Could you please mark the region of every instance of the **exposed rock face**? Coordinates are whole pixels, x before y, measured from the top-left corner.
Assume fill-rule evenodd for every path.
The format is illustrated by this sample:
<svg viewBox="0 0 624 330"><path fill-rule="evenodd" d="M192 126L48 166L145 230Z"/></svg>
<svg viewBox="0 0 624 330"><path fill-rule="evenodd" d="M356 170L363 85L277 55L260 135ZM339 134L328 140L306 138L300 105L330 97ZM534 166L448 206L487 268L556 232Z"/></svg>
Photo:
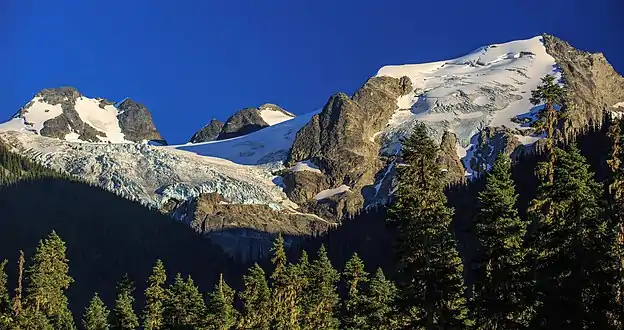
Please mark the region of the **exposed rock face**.
<svg viewBox="0 0 624 330"><path fill-rule="evenodd" d="M446 170L446 178L449 183L456 183L465 181L465 170L463 165L457 154L457 149L456 147L458 142L457 137L453 132L445 131L443 135L439 151L437 162L441 167L442 169Z"/></svg>
<svg viewBox="0 0 624 330"><path fill-rule="evenodd" d="M602 53L591 53L577 50L566 42L550 35L544 35L544 42L547 53L554 57L558 66L562 70L563 79L567 89L566 101L569 114L566 125L566 131L568 135L574 131L581 130L589 124L600 125L604 111L618 103L624 101L624 78L613 69Z"/></svg>
<svg viewBox="0 0 624 330"><path fill-rule="evenodd" d="M207 235L218 243L226 252L246 260L262 257L269 249L274 234L279 233L294 236L309 235L326 231L333 224L315 216L275 211L266 205L258 204L228 204L219 194L213 193L202 194L197 198L183 204L182 208L178 208L176 212L185 212L187 221L192 228L199 232Z"/></svg>
<svg viewBox="0 0 624 330"><path fill-rule="evenodd" d="M224 125L224 123L214 118L210 122L210 123L205 126L200 130L193 135L189 141L189 142L193 143L206 142L211 141L216 139L220 133Z"/></svg>
<svg viewBox="0 0 624 330"><path fill-rule="evenodd" d="M378 156L380 145L372 139L375 133L383 129L397 108L397 98L410 92L412 88L409 78L374 77L370 79L350 98L342 92L331 97L320 114L315 115L309 123L300 130L297 134L287 162L291 166L296 162L309 159L319 167L330 187L336 187L344 184L350 187L353 194L342 194L340 198L350 198L345 214L353 214L361 209L363 201L361 189L373 183L375 175L384 165ZM356 194L359 198L347 197Z"/></svg>
<svg viewBox="0 0 624 330"><path fill-rule="evenodd" d="M470 166L472 170L478 173L486 171L495 161L499 153L510 156L517 157L524 151L524 147L511 129L503 127L486 127L479 133L477 143L474 147L473 158L470 159Z"/></svg>
<svg viewBox="0 0 624 330"><path fill-rule="evenodd" d="M125 99L118 107L119 111L118 118L120 127L125 139L135 142L138 142L154 140L165 141L157 130L152 120L151 114L145 106L130 99Z"/></svg>
<svg viewBox="0 0 624 330"><path fill-rule="evenodd" d="M284 191L290 200L298 204L302 204L313 198L318 192L329 188L329 185L324 175L315 172L307 171L284 171L282 175L284 186Z"/></svg>
<svg viewBox="0 0 624 330"><path fill-rule="evenodd" d="M70 87L59 87L61 88L44 89L35 96L41 97L42 101L51 105L56 105L60 104L63 111L60 115L46 121L39 133L44 136L64 139L66 135L73 132L79 134L79 139L91 142L99 142L98 136L106 137L106 133L99 131L82 121L78 113L75 109L75 104L77 99L82 96L77 89ZM20 114L29 109L30 103L20 110Z"/></svg>
<svg viewBox="0 0 624 330"><path fill-rule="evenodd" d="M248 134L269 126L262 118L259 113L258 109L254 108L247 108L237 112L226 121L221 132L217 138L217 140L227 139Z"/></svg>

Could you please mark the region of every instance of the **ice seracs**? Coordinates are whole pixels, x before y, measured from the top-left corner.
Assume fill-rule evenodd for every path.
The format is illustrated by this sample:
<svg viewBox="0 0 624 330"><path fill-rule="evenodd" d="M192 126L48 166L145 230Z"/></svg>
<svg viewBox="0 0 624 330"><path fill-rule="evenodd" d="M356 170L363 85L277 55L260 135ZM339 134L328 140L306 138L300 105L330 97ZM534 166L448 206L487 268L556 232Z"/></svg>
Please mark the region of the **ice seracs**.
<svg viewBox="0 0 624 330"><path fill-rule="evenodd" d="M450 60L421 64L385 66L378 71L377 76L390 76L395 77L408 76L412 81L414 89L412 93L397 99L398 110L394 114L381 138L385 154L394 154L398 150L400 137L408 133L417 120L425 122L438 140L446 130L456 133L462 148L468 148L472 137L482 128L488 126L500 126L523 129L513 118L529 111L533 107L529 100L531 91L541 83L541 78L548 74L559 76L554 58L547 53L541 35L530 39L509 42L482 47L464 56ZM465 156L466 152L457 152Z"/></svg>

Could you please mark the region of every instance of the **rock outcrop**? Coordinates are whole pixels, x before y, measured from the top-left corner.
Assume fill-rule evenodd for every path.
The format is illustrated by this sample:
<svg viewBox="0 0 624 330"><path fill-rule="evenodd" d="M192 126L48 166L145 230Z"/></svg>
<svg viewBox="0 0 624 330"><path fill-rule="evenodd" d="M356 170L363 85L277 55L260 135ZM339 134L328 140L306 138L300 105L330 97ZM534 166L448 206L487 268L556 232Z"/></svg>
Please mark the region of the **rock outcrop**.
<svg viewBox="0 0 624 330"><path fill-rule="evenodd" d="M118 107L119 111L118 118L120 127L125 139L135 142L150 141L165 141L157 130L153 122L149 110L142 104L136 102L128 98L121 103Z"/></svg>
<svg viewBox="0 0 624 330"><path fill-rule="evenodd" d="M363 189L374 182L375 174L385 165L379 158L379 144L373 139L374 134L382 130L397 108L397 99L413 90L411 82L406 76L400 79L389 77L375 77L370 79L351 97L341 93L332 96L321 112L313 117L311 121L298 132L288 158L287 165L291 166L300 161L309 160L318 166L329 187L336 187L343 185L350 187L352 193L340 195L339 199L344 198L349 199L343 214L353 214L359 211L363 205ZM297 181L293 181L296 186L286 188L295 191L301 190ZM304 196L310 196L310 190Z"/></svg>
<svg viewBox="0 0 624 330"><path fill-rule="evenodd" d="M519 139L515 136L516 132L511 129L503 127L485 127L478 135L477 142L473 149L473 156L470 160L470 167L472 171L479 173L487 171L497 158L498 154L502 153L513 158L518 157L525 149Z"/></svg>
<svg viewBox="0 0 624 330"><path fill-rule="evenodd" d="M182 212L186 214L185 221L195 230L208 236L223 248L225 252L242 259L243 261L263 257L271 245L274 234L280 233L291 236L301 236L322 233L329 229L333 224L315 216L275 210L266 205L260 204L229 204L218 193L206 193L190 201L185 202L179 207L175 208L176 212ZM168 209L174 210L170 205Z"/></svg>
<svg viewBox="0 0 624 330"><path fill-rule="evenodd" d="M218 137L223 128L224 123L214 118L210 122L210 123L206 125L192 136L189 142L194 143L206 142L214 140Z"/></svg>
<svg viewBox="0 0 624 330"><path fill-rule="evenodd" d="M456 134L448 131L445 131L442 137L437 162L446 174L445 176L448 183L457 183L465 181L465 169L457 153L457 148L458 140Z"/></svg>
<svg viewBox="0 0 624 330"><path fill-rule="evenodd" d="M624 78L614 70L602 53L592 53L575 49L569 43L550 35L543 35L547 53L553 57L562 73L563 79L567 89L566 100L568 115L565 127L567 135L572 135L575 131L582 130L589 125L600 125L605 111L617 104L624 101Z"/></svg>

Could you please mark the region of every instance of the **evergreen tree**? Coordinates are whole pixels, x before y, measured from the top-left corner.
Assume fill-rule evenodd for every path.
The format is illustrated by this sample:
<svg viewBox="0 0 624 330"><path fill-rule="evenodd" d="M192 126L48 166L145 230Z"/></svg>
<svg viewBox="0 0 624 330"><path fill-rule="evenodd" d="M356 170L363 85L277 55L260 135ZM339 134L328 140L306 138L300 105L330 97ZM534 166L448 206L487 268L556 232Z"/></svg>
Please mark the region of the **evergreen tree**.
<svg viewBox="0 0 624 330"><path fill-rule="evenodd" d="M364 264L356 252L346 264L342 275L344 280L346 289L348 290L347 297L341 304L341 329L362 329L366 327L366 316L363 310L363 298L361 294L361 284L368 282L368 274L364 269Z"/></svg>
<svg viewBox="0 0 624 330"><path fill-rule="evenodd" d="M308 280L309 280L309 286L306 292L307 298L307 304L309 307L304 316L304 323L306 328L319 329L337 329L338 325L338 321L334 315L335 308L339 301L336 285L339 279L339 274L333 267L327 255L324 245L322 245L318 252L317 258L311 263Z"/></svg>
<svg viewBox="0 0 624 330"><path fill-rule="evenodd" d="M238 313L234 306L235 291L226 284L221 273L219 281L212 292L209 295L208 312L210 329L225 330L232 328L237 322Z"/></svg>
<svg viewBox="0 0 624 330"><path fill-rule="evenodd" d="M109 315L109 311L105 305L102 301L97 293L96 293L91 301L89 306L86 309L82 319L82 325L85 330L108 330L109 328L108 319Z"/></svg>
<svg viewBox="0 0 624 330"><path fill-rule="evenodd" d="M4 260L5 261L0 262L0 329L6 329L11 322L12 319L11 314L11 306L9 293L7 287L7 276L5 272L5 267L8 261Z"/></svg>
<svg viewBox="0 0 624 330"><path fill-rule="evenodd" d="M613 118L610 125L608 135L613 141L611 159L607 161L612 173L612 177L609 187L609 191L611 195L611 215L618 232L617 244L619 259L618 273L616 280L618 284L617 293L617 299L620 311L620 323L624 325L624 165L624 154L623 150L624 146L624 120Z"/></svg>
<svg viewBox="0 0 624 330"><path fill-rule="evenodd" d="M162 329L163 321L163 307L165 298L166 298L164 286L167 278L164 266L160 258L156 263L148 280L148 286L145 292L145 307L143 313L143 327L147 330L155 330Z"/></svg>
<svg viewBox="0 0 624 330"><path fill-rule="evenodd" d="M289 289L295 297L292 305L290 309L292 310L291 315L298 315L298 322L300 330L312 330L311 326L305 323L307 315L313 308L310 297L311 283L310 278L312 277L311 272L311 266L307 252L303 250L297 264L289 266L288 279Z"/></svg>
<svg viewBox="0 0 624 330"><path fill-rule="evenodd" d="M533 327L548 329L562 328L609 329L616 328L617 307L615 294L617 285L615 281L618 268L618 256L614 253L617 240L617 228L611 224L612 218L605 215L604 206L600 199L602 193L600 185L594 181L588 165L576 147L572 146L568 152L555 148L557 158L553 183L547 191L540 189L538 198L551 200L551 213L532 212L532 217L538 220L537 238L534 242L537 301L537 312L533 319Z"/></svg>
<svg viewBox="0 0 624 330"><path fill-rule="evenodd" d="M130 330L138 328L139 325L138 318L135 313L133 305L134 301L133 293L135 289L133 282L129 278L126 273L117 286L118 291L115 303L114 314L114 318L112 328L118 330Z"/></svg>
<svg viewBox="0 0 624 330"><path fill-rule="evenodd" d="M73 318L68 306L68 300L64 293L74 280L68 275L69 269L68 261L65 256L66 250L65 242L53 231L45 240L40 241L32 260L32 265L26 270L28 281L27 294L26 299L30 308L34 309L35 313L41 312L48 318L55 329L75 329Z"/></svg>
<svg viewBox="0 0 624 330"><path fill-rule="evenodd" d="M463 282L463 265L456 248L456 243L450 230L453 210L446 206L446 197L443 191L443 174L436 162L438 148L428 136L424 124L420 123L416 126L413 134L403 141L402 150L402 158L405 164L398 166L398 184L393 203L389 211L389 220L396 225L397 232L396 249L398 260L398 274L402 291L404 307L407 307L412 323L411 327L415 329L458 329L464 327L467 321L467 312Z"/></svg>
<svg viewBox="0 0 624 330"><path fill-rule="evenodd" d="M184 281L180 273L178 273L172 285L166 290L165 295L163 318L163 329L197 329L203 326L206 309L205 303L199 290L190 276Z"/></svg>
<svg viewBox="0 0 624 330"><path fill-rule="evenodd" d="M554 154L556 126L559 113L557 113L556 107L563 107L565 92L563 88L555 82L555 77L547 74L542 80L542 84L532 91L530 101L534 105L538 105L544 103L544 107L539 111L537 120L534 124L538 131L546 135L546 150L548 158L547 166L543 169L548 180L552 184L554 172L555 152Z"/></svg>
<svg viewBox="0 0 624 330"><path fill-rule="evenodd" d="M486 185L483 191L478 196L479 210L475 219L476 232L481 248L479 267L479 276L474 287L473 308L474 320L480 329L517 329L526 326L529 317L522 314L527 311L525 298L522 294L524 288L523 284L528 272L525 262L526 250L523 246L523 242L526 231L526 223L520 219L516 208L517 196L514 183L511 177L511 160L506 156L500 153L486 179Z"/></svg>
<svg viewBox="0 0 624 330"><path fill-rule="evenodd" d="M243 304L242 314L240 320L240 327L243 329L255 329L264 330L269 329L271 321L271 292L267 283L264 270L256 263L249 270L248 275L244 275L244 290L238 294Z"/></svg>
<svg viewBox="0 0 624 330"><path fill-rule="evenodd" d="M280 233L274 242L274 245L271 250L273 254L271 261L274 265L274 269L271 275L273 296L272 300L271 315L271 328L281 330L295 330L299 329L300 308L297 303L297 284L295 280L297 273L297 268L287 266L287 259L284 247L284 240Z"/></svg>
<svg viewBox="0 0 624 330"><path fill-rule="evenodd" d="M364 301L363 313L366 319L366 326L362 329L379 330L386 330L399 329L402 325L399 315L396 315L395 300L396 300L398 291L394 283L386 279L382 270L379 267L375 275L371 280L368 291Z"/></svg>

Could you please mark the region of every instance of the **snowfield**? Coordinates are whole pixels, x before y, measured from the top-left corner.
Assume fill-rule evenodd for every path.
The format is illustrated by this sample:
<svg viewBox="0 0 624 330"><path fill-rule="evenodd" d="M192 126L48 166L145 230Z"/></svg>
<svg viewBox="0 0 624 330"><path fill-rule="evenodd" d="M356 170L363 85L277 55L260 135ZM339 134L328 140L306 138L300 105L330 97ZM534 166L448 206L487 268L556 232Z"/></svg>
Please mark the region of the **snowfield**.
<svg viewBox="0 0 624 330"><path fill-rule="evenodd" d="M407 75L412 81L414 89L412 93L397 99L398 109L382 134L383 154L395 154L400 148L399 138L409 133L417 121L424 121L433 132L435 138L439 141L444 131L454 132L459 140L458 155L468 157L472 137L482 128L488 126L502 126L523 129L520 125L510 120L516 116L529 112L534 107L529 103L530 91L536 88L541 82L541 78L548 74L560 77L554 58L547 54L541 36L529 39L485 46L459 58L434 63L386 66L378 71L377 76L389 76L399 78ZM522 142L528 142L529 136Z"/></svg>
<svg viewBox="0 0 624 330"><path fill-rule="evenodd" d="M227 160L201 156L192 153L171 148L156 147L144 144L95 144L70 142L19 132L8 131L0 133L0 138L15 148L17 152L53 168L65 171L115 192L124 197L141 202L152 207L159 208L169 199L181 201L196 197L201 193L215 192L220 194L230 203L251 204L266 204L276 209L294 209L298 206L291 202L277 185L273 181L275 177L268 168L261 166L250 166L237 164Z"/></svg>
<svg viewBox="0 0 624 330"><path fill-rule="evenodd" d="M192 152L198 155L215 157L229 160L239 164L249 165L264 164L274 162L280 162L285 160L294 141L297 131L306 124L319 110L302 115L280 123L243 136L225 140L212 141L199 143L169 146L163 148L183 150Z"/></svg>

